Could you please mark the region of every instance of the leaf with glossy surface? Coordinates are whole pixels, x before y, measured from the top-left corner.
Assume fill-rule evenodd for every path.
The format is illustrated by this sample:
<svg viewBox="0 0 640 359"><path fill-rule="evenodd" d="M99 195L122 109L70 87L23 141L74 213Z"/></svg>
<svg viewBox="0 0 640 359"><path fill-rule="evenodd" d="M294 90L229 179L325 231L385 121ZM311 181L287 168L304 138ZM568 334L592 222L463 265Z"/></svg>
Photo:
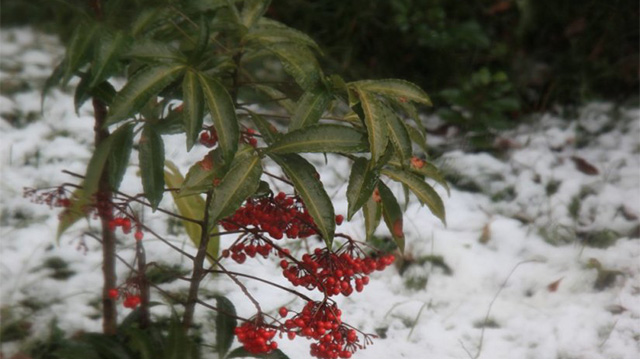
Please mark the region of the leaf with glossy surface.
<svg viewBox="0 0 640 359"><path fill-rule="evenodd" d="M60 238L65 231L81 219L87 217L87 212L86 210L91 203L88 197L84 195L84 190L81 188L76 188L68 198L69 200L69 206L64 209L58 217L59 218L56 236L56 242L59 243Z"/></svg>
<svg viewBox="0 0 640 359"><path fill-rule="evenodd" d="M364 120L367 130L370 151L372 156L372 162L376 164L385 151L389 140L387 119L384 117L388 114L380 101L373 95L363 91L358 92L359 99L364 115Z"/></svg>
<svg viewBox="0 0 640 359"><path fill-rule="evenodd" d="M403 102L408 101L412 101L432 106L431 100L425 92L418 86L408 81L397 79L384 79L380 80L366 80L349 83L362 91L371 92L386 96L393 100Z"/></svg>
<svg viewBox="0 0 640 359"><path fill-rule="evenodd" d="M198 139L198 137L202 129L204 112L204 95L197 74L192 71L187 71L182 82L183 100L183 121L186 134L186 141L187 151L190 151Z"/></svg>
<svg viewBox="0 0 640 359"><path fill-rule="evenodd" d="M234 330L237 326L236 311L232 302L224 296L217 295L216 297L218 312L215 319L216 325L216 345L219 358L224 358L226 353L229 351L234 339Z"/></svg>
<svg viewBox="0 0 640 359"><path fill-rule="evenodd" d="M201 160L192 165L187 174L178 192L178 196L181 197L204 193L213 188L213 183L214 179L223 177L229 167L227 163L225 163L221 156L220 149L211 151Z"/></svg>
<svg viewBox="0 0 640 359"><path fill-rule="evenodd" d="M100 38L96 47L93 62L91 69L91 79L89 87L94 87L108 78L113 75L120 66L119 62L129 43L129 39L121 30L114 33L104 31L100 36Z"/></svg>
<svg viewBox="0 0 640 359"><path fill-rule="evenodd" d="M152 40L140 40L133 43L124 56L138 60L147 63L168 63L172 62L175 63L179 62L183 63L187 63L187 58L175 48L166 43Z"/></svg>
<svg viewBox="0 0 640 359"><path fill-rule="evenodd" d="M268 48L281 60L284 69L295 81L300 87L307 90L315 87L322 76L322 72L316 59L312 52L307 48L302 46L288 43L278 43Z"/></svg>
<svg viewBox="0 0 640 359"><path fill-rule="evenodd" d="M109 157L112 147L113 139L110 135L96 147L90 160L89 161L85 175L84 184L84 195L88 198L92 196L98 189L100 178Z"/></svg>
<svg viewBox="0 0 640 359"><path fill-rule="evenodd" d="M64 63L65 67L62 82L62 86L66 85L73 75L85 64L90 61L92 48L94 43L94 38L98 29L98 25L94 24L81 24L76 29L72 35L67 48Z"/></svg>
<svg viewBox="0 0 640 359"><path fill-rule="evenodd" d="M267 10L271 2L270 0L245 0L242 9L240 16L243 25L248 29L252 28L264 14Z"/></svg>
<svg viewBox="0 0 640 359"><path fill-rule="evenodd" d="M269 122L260 115L252 112L250 112L251 119L262 137L263 141L269 145L273 144L275 142L280 138L280 134L277 130L274 125Z"/></svg>
<svg viewBox="0 0 640 359"><path fill-rule="evenodd" d="M365 227L366 239L367 241L371 240L375 231L379 225L381 219L382 209L381 203L374 200L372 195L365 203L362 208L365 222Z"/></svg>
<svg viewBox="0 0 640 359"><path fill-rule="evenodd" d="M380 182L378 188L382 204L382 216L393 238L401 253L403 253L405 244L403 226L403 215L402 210L395 197L391 191L384 183Z"/></svg>
<svg viewBox="0 0 640 359"><path fill-rule="evenodd" d="M228 161L233 158L237 150L240 133L234 105L231 97L223 85L213 78L200 73L199 78L207 105L211 115L218 137L219 144L222 151L223 158Z"/></svg>
<svg viewBox="0 0 640 359"><path fill-rule="evenodd" d="M253 153L248 156L241 156L233 161L229 170L214 190L214 196L209 208L211 224L215 222L234 213L248 197L254 193L258 187L262 173L262 169L260 157Z"/></svg>
<svg viewBox="0 0 640 359"><path fill-rule="evenodd" d="M388 113L385 117L387 121L389 132L389 137L396 151L399 155L403 166L407 165L412 155L412 145L410 136L403 121L385 105L382 106L386 109Z"/></svg>
<svg viewBox="0 0 640 359"><path fill-rule="evenodd" d="M328 247L331 248L335 230L335 212L330 198L326 192L322 183L317 177L317 173L313 165L300 156L295 154L281 155L275 155L271 154L270 156L283 170L292 183L302 199L308 212L314 220L316 226L323 237Z"/></svg>
<svg viewBox="0 0 640 359"><path fill-rule="evenodd" d="M172 191L173 198L179 213L184 217L196 220L202 220L205 212L205 200L200 196L179 197L175 191ZM183 182L183 178L178 169L172 162L166 161L165 163L166 169L164 173L165 182L171 188L180 188ZM188 235L196 248L199 248L201 237L201 227L196 223L185 220L181 220ZM208 241L207 252L207 258L212 265L216 263L210 258L217 258L219 250L219 237L213 237ZM214 228L210 233L213 235L218 231Z"/></svg>
<svg viewBox="0 0 640 359"><path fill-rule="evenodd" d="M291 131L316 124L326 109L332 98L331 93L321 86L320 86L313 90L305 92L299 100L298 100L296 109L292 116L290 125L289 126L289 131Z"/></svg>
<svg viewBox="0 0 640 359"><path fill-rule="evenodd" d="M268 148L268 152L277 154L290 153L319 153L329 152L342 153L354 153L366 151L368 147L365 134L353 128L339 125L318 125L310 126L282 135L278 141Z"/></svg>
<svg viewBox="0 0 640 359"><path fill-rule="evenodd" d="M347 189L348 211L348 220L350 220L353 216L364 204L371 196L376 186L378 179L377 173L369 168L368 161L364 158L357 158L353 163L348 185Z"/></svg>
<svg viewBox="0 0 640 359"><path fill-rule="evenodd" d="M295 29L279 23L276 26L274 21L269 21L265 27L261 22L260 27L248 33L243 40L247 42L256 41L268 46L275 43L291 43L305 46L315 49L318 53L322 53L321 50L315 41L305 33Z"/></svg>
<svg viewBox="0 0 640 359"><path fill-rule="evenodd" d="M446 225L445 210L442 200L435 190L416 175L405 171L396 169L396 170L383 169L382 173L395 181L402 183L408 186L409 188L420 201L422 204L426 204L430 211Z"/></svg>
<svg viewBox="0 0 640 359"><path fill-rule="evenodd" d="M113 143L108 160L109 176L109 180L112 190L117 191L119 188L129 163L130 155L133 147L134 127L133 123L128 123L119 128L110 135L112 138Z"/></svg>
<svg viewBox="0 0 640 359"><path fill-rule="evenodd" d="M164 163L165 157L163 140L159 134L150 126L145 126L142 132L139 143L139 160L141 175L141 179L145 196L149 202L154 212L163 197L164 189Z"/></svg>
<svg viewBox="0 0 640 359"><path fill-rule="evenodd" d="M115 97L107 119L107 125L111 125L131 117L135 114L151 99L156 96L167 86L181 76L185 69L183 65L162 65L156 66L148 67L139 71L129 79L125 86L121 89Z"/></svg>

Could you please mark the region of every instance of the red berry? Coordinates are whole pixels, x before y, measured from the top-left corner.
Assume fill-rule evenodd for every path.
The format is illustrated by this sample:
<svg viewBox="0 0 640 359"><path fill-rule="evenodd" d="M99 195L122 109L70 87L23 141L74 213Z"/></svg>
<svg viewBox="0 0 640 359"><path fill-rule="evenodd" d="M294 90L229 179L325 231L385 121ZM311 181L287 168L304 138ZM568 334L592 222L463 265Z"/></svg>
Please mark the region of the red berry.
<svg viewBox="0 0 640 359"><path fill-rule="evenodd" d="M288 309L284 307L281 307L279 310L279 312L280 316L285 317L288 315Z"/></svg>
<svg viewBox="0 0 640 359"><path fill-rule="evenodd" d="M344 217L343 215L336 215L335 220L335 221L337 225L341 225L343 223Z"/></svg>
<svg viewBox="0 0 640 359"><path fill-rule="evenodd" d="M117 299L119 295L119 293L118 289L113 288L108 291L108 297L112 299Z"/></svg>
<svg viewBox="0 0 640 359"><path fill-rule="evenodd" d="M136 231L134 236L137 241L141 241L142 240L144 235L142 231L138 230Z"/></svg>

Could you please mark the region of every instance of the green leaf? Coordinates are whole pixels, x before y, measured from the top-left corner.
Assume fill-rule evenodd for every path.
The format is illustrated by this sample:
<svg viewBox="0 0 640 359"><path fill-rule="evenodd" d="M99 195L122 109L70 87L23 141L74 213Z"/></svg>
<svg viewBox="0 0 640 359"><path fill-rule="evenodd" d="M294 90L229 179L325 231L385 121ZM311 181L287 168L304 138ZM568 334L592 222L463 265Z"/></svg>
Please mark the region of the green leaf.
<svg viewBox="0 0 640 359"><path fill-rule="evenodd" d="M383 182L379 182L378 187L382 204L382 215L387 226L392 235L393 238L401 253L403 253L405 244L403 228L403 215L402 210L395 197L391 191Z"/></svg>
<svg viewBox="0 0 640 359"><path fill-rule="evenodd" d="M381 219L382 207L380 202L376 202L372 195L365 203L362 208L365 222L365 229L367 242L371 240L375 231L379 225Z"/></svg>
<svg viewBox="0 0 640 359"><path fill-rule="evenodd" d="M232 214L238 209L245 200L255 192L259 185L262 169L260 157L255 154L251 154L248 158L244 156L234 159L229 170L214 190L214 196L209 208L211 224L219 220Z"/></svg>
<svg viewBox="0 0 640 359"><path fill-rule="evenodd" d="M237 326L236 311L232 302L224 296L217 295L215 298L217 302L217 307L219 310L216 316L216 345L219 358L224 358L225 354L229 351L234 339L234 330Z"/></svg>
<svg viewBox="0 0 640 359"><path fill-rule="evenodd" d="M295 154L283 155L276 155L270 154L269 156L280 166L291 181L302 199L308 212L314 220L315 224L327 245L330 249L333 240L335 229L335 212L330 198L326 192L322 183L317 177L317 173L313 165L300 156Z"/></svg>
<svg viewBox="0 0 640 359"><path fill-rule="evenodd" d="M384 153L389 140L387 119L385 117L388 113L381 102L373 95L362 91L361 91L358 93L360 102L364 116L364 120L367 130L370 150L372 157L371 159L373 163L376 163Z"/></svg>
<svg viewBox="0 0 640 359"><path fill-rule="evenodd" d="M262 17L268 8L270 4L271 0L245 0L240 16L243 25L248 29L252 28L255 23Z"/></svg>
<svg viewBox="0 0 640 359"><path fill-rule="evenodd" d="M243 40L249 43L253 41L259 42L268 47L275 43L291 43L306 46L315 50L319 53L322 53L321 49L313 39L303 32L271 20L264 26L266 22L261 22L260 26L246 35Z"/></svg>
<svg viewBox="0 0 640 359"><path fill-rule="evenodd" d="M77 115L81 106L92 97L96 98L108 105L112 102L116 92L112 85L109 82L105 81L92 88L89 85L89 74L81 74L81 79L76 88L74 96L74 106Z"/></svg>
<svg viewBox="0 0 640 359"><path fill-rule="evenodd" d="M187 151L190 151L198 139L199 134L202 129L203 122L204 100L203 92L198 79L198 74L192 71L187 71L182 82L183 98L183 118L186 135L186 139Z"/></svg>
<svg viewBox="0 0 640 359"><path fill-rule="evenodd" d="M424 176L432 179L442 186L446 189L448 195L450 195L450 189L446 180L443 175L437 167L425 160L422 167L418 168L414 166L409 166L409 171L420 176ZM402 166L396 160L391 160L388 164L400 170Z"/></svg>
<svg viewBox="0 0 640 359"><path fill-rule="evenodd" d="M199 196L179 197L175 191L171 191L174 201L180 215L184 217L196 220L202 220L205 212L205 202L203 198ZM164 173L165 183L172 188L180 188L183 182L183 178L178 168L169 161L165 162L166 169ZM186 232L196 248L199 248L201 237L201 227L197 224L186 220L182 220ZM207 254L207 258L212 265L216 263L210 258L217 258L219 250L219 237L213 237L208 241ZM212 235L218 232L215 227L210 233Z"/></svg>
<svg viewBox="0 0 640 359"><path fill-rule="evenodd" d="M288 153L307 152L305 153L322 152L349 153L364 152L368 148L365 135L361 132L351 127L336 125L322 124L310 126L282 135L277 142L268 148L268 152L277 154Z"/></svg>
<svg viewBox="0 0 640 359"><path fill-rule="evenodd" d="M146 39L146 40L135 41L124 56L147 63L187 63L187 58L175 48L169 45L168 43L151 40Z"/></svg>
<svg viewBox="0 0 640 359"><path fill-rule="evenodd" d="M393 145L400 157L402 165L407 165L412 155L412 145L410 136L404 123L396 114L391 111L387 106L383 105L387 109L388 113L385 117L387 121L389 132L389 137Z"/></svg>
<svg viewBox="0 0 640 359"><path fill-rule="evenodd" d="M109 78L120 66L120 58L126 50L129 43L129 40L123 31L118 31L114 34L105 30L99 37L96 48L92 66L89 87L94 87Z"/></svg>
<svg viewBox="0 0 640 359"><path fill-rule="evenodd" d="M215 79L205 75L200 74L199 77L205 99L209 109L218 137L223 157L227 161L233 158L237 150L240 133L238 122L233 101L224 86Z"/></svg>
<svg viewBox="0 0 640 359"><path fill-rule="evenodd" d="M348 219L350 220L353 216L365 203L371 196L375 188L378 181L378 177L377 173L368 167L368 161L364 158L357 158L353 164L351 173L347 189L348 211Z"/></svg>
<svg viewBox="0 0 640 359"><path fill-rule="evenodd" d="M445 210L442 200L435 190L416 175L405 171L396 169L396 170L383 169L382 173L395 181L402 183L408 186L411 191L415 194L422 204L426 204L430 211L446 225Z"/></svg>
<svg viewBox="0 0 640 359"><path fill-rule="evenodd" d="M254 112L250 112L250 116L254 124L262 137L263 141L269 145L270 145L277 141L280 136L280 134L277 130L274 125L270 123L260 115Z"/></svg>
<svg viewBox="0 0 640 359"><path fill-rule="evenodd" d="M182 65L161 65L144 68L131 77L122 89L117 94L110 109L107 121L107 125L111 125L131 117L135 114L151 99L156 96L167 86L178 78L184 71L185 67Z"/></svg>
<svg viewBox="0 0 640 359"><path fill-rule="evenodd" d="M75 340L62 340L58 345L53 354L54 358L73 359L103 359L93 347L87 343Z"/></svg>
<svg viewBox="0 0 640 359"><path fill-rule="evenodd" d="M289 357L284 354L280 349L276 349L271 352L267 354L254 354L249 352L243 347L239 347L230 352L226 358L228 359L237 358L244 358L248 357L252 358L269 359L289 359Z"/></svg>
<svg viewBox="0 0 640 359"><path fill-rule="evenodd" d="M181 197L204 193L213 188L213 182L215 178L221 179L229 168L229 163L225 163L221 156L221 152L218 147L217 149L210 151L203 160L196 162L188 171L184 181L181 186L177 196Z"/></svg>
<svg viewBox="0 0 640 359"><path fill-rule="evenodd" d="M320 86L315 89L304 93L299 100L295 111L293 114L289 127L289 131L291 131L306 127L317 123L332 99L331 93L327 91L324 87Z"/></svg>
<svg viewBox="0 0 640 359"><path fill-rule="evenodd" d="M314 55L308 48L290 43L278 43L268 48L279 58L282 63L284 69L296 82L302 89L310 89L314 88L322 76L322 72Z"/></svg>
<svg viewBox="0 0 640 359"><path fill-rule="evenodd" d="M428 153L428 149L425 136L417 129L412 126L408 125L407 124L406 128L408 132L410 139L419 146L424 153Z"/></svg>
<svg viewBox="0 0 640 359"><path fill-rule="evenodd" d="M100 353L100 357L106 359L131 359L123 344L117 341L114 337L102 334L94 333L86 333L82 335L81 340L90 344L96 352Z"/></svg>
<svg viewBox="0 0 640 359"><path fill-rule="evenodd" d="M142 359L156 359L160 357L162 348L160 347L153 341L149 330L145 331L134 327L127 329L126 334L129 340L128 346L132 349L137 356L135 357Z"/></svg>
<svg viewBox="0 0 640 359"><path fill-rule="evenodd" d="M110 135L112 138L113 144L108 158L109 180L112 190L117 191L119 188L129 163L130 154L133 146L134 126L132 123L128 123L119 128Z"/></svg>
<svg viewBox="0 0 640 359"><path fill-rule="evenodd" d="M92 47L94 42L94 38L98 29L98 25L94 24L81 24L76 29L70 38L64 62L65 66L62 84L66 85L73 75L85 64L90 60Z"/></svg>
<svg viewBox="0 0 640 359"><path fill-rule="evenodd" d="M84 182L84 195L89 199L98 189L100 178L110 154L113 142L113 137L109 136L96 147L87 167Z"/></svg>
<svg viewBox="0 0 640 359"><path fill-rule="evenodd" d="M250 86L253 88L269 97L271 99L278 102L279 105L281 106L290 114L294 113L297 105L282 92L270 86L258 84L251 84Z"/></svg>
<svg viewBox="0 0 640 359"><path fill-rule="evenodd" d="M174 316L170 323L168 333L165 342L165 346L163 349L163 359L194 359L198 357L196 344L191 340L187 334L187 331L183 329L181 324L176 315Z"/></svg>
<svg viewBox="0 0 640 359"><path fill-rule="evenodd" d="M141 178L145 197L150 203L154 212L160 202L164 193L164 157L165 157L163 140L159 134L150 126L144 126L139 143L139 161L141 173Z"/></svg>
<svg viewBox="0 0 640 359"><path fill-rule="evenodd" d="M51 74L44 83L43 88L41 95L41 112L43 112L43 108L45 99L51 89L52 88L59 85L64 75L64 70L66 67L66 63L63 59L63 61L55 67Z"/></svg>
<svg viewBox="0 0 640 359"><path fill-rule="evenodd" d="M431 100L425 92L418 86L408 81L396 79L384 79L380 80L366 80L348 83L349 85L357 88L361 91L376 93L387 97L393 100L402 102L407 101L412 101L425 104L425 105L432 106Z"/></svg>
<svg viewBox="0 0 640 359"><path fill-rule="evenodd" d="M70 201L70 205L62 211L62 213L57 217L59 218L56 236L56 242L59 243L60 238L65 231L81 219L87 217L87 208L91 203L88 196L85 196L83 188L77 188L68 198Z"/></svg>
<svg viewBox="0 0 640 359"><path fill-rule="evenodd" d="M210 31L209 26L208 17L204 16L200 16L198 23L198 35L194 50L190 57L191 63L196 64L200 61L202 56L205 52L209 43L210 35Z"/></svg>

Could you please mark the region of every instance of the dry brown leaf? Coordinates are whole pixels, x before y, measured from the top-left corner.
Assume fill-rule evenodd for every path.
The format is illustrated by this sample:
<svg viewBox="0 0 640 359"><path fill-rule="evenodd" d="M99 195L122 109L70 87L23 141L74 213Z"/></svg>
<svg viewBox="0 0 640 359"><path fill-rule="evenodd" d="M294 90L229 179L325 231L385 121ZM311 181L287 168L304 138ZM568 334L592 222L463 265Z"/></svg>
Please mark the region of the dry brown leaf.
<svg viewBox="0 0 640 359"><path fill-rule="evenodd" d="M562 281L563 277L551 283L547 286L547 290L550 292L556 292L558 288L561 281Z"/></svg>
<svg viewBox="0 0 640 359"><path fill-rule="evenodd" d="M599 170L593 165L584 159L580 157L576 156L572 156L571 159L574 163L577 169L581 172L585 174L593 176L599 174Z"/></svg>

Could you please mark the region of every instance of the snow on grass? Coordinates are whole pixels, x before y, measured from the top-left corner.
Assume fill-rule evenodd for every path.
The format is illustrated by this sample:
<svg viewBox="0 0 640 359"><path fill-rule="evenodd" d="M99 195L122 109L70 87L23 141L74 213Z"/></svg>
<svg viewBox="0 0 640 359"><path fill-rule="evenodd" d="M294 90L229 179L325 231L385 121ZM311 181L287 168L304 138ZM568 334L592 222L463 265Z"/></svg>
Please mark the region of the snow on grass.
<svg viewBox="0 0 640 359"><path fill-rule="evenodd" d="M640 126L638 109L617 109L607 104L593 104L583 108L578 118L570 121L551 114L543 115L503 135L519 145L500 157L452 150L437 159L455 183L449 198L439 185L436 189L445 199L448 227L444 226L425 209L412 202L405 215L407 246L404 274L395 267L374 275L363 293L337 299L346 322L380 337L368 349L356 352L355 358L465 358L476 355L481 344L480 358L631 359L640 356L640 242L638 235L640 208ZM93 144L91 108L85 105L76 116L71 94L55 89L44 103L44 113L40 118L40 86L62 51L54 39L28 29L3 30L0 36L0 79L17 85L0 93L0 127L1 205L0 302L3 309L3 325L27 314L34 338L45 336L52 317L69 335L79 330L100 331L98 302L101 291L100 253L98 243L80 235L88 223L76 225L56 244L57 212L22 199L23 187L47 187L74 180L61 170L83 173ZM322 156L310 156L335 202L336 213L346 214L345 184L350 170L348 162L332 156L327 166ZM290 294L254 281L242 280L267 312L275 313L281 305L299 309L303 304ZM202 284L207 291L221 293L231 298L240 314L249 318L256 310L235 285L221 276L208 279ZM167 155L184 172L207 152L202 147L186 154L183 136L165 136ZM258 274L271 281L286 285L275 260L253 259L242 265L228 263L228 269ZM195 250L184 234L169 225L164 217L145 211L145 223L191 254ZM189 264L161 242L145 236L148 261ZM308 357L308 344L304 339L280 340L280 347L292 358ZM605 269L621 272L605 289L594 289L599 270L587 265L595 257ZM51 258L61 258L74 274L63 280L52 279L52 269L42 265ZM122 188L133 193L140 191L135 151ZM364 235L361 215L338 229L359 239ZM119 234L121 256L133 259L133 238ZM580 158L597 169L598 175L583 173L572 158ZM23 343L3 343L2 354L10 357ZM198 321L205 323L210 313L203 308L197 308ZM154 315L170 315L169 306L156 306ZM168 290L183 290L185 283L175 282L163 286ZM452 270L448 273L432 259L439 258ZM119 277L122 281L129 272L119 265ZM429 143L445 143L447 138L435 137ZM170 196L166 196L161 206L171 208ZM389 233L381 227L377 233L381 238ZM224 238L222 246L231 244L232 238ZM548 286L559 280L555 292ZM122 317L128 311L120 307Z"/></svg>

